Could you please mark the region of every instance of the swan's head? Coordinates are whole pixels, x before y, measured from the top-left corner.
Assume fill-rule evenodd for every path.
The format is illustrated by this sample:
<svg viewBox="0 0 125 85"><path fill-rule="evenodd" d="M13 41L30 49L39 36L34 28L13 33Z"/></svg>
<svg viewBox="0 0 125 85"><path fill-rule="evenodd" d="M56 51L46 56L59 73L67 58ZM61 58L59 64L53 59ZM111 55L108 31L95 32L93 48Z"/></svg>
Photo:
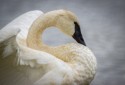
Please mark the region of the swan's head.
<svg viewBox="0 0 125 85"><path fill-rule="evenodd" d="M55 17L56 19L56 27L58 28L63 32L68 35L73 37L77 42L81 44L86 45L82 36L79 24L77 18L72 12L64 10L57 10L56 13L57 16Z"/></svg>

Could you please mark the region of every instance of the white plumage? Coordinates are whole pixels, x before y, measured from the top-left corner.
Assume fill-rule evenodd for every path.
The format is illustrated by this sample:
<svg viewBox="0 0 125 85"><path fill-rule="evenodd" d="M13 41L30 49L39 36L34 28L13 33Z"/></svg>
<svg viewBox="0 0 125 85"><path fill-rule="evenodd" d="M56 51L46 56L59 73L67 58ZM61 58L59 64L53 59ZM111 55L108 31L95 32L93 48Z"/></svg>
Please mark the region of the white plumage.
<svg viewBox="0 0 125 85"><path fill-rule="evenodd" d="M37 11L31 11L26 13L22 15L17 18L0 30L0 85L87 85L91 82L94 77L96 68L96 61L95 57L88 47L85 46L77 43L71 43L64 45L56 47L51 47L44 45L40 39L39 35L43 32L45 28L52 26L54 26L58 27L62 31L70 36L74 33L74 27L72 23L73 20L77 20L76 18L71 12L63 10L58 10L50 12L43 14L43 12L39 11L35 10Z"/></svg>

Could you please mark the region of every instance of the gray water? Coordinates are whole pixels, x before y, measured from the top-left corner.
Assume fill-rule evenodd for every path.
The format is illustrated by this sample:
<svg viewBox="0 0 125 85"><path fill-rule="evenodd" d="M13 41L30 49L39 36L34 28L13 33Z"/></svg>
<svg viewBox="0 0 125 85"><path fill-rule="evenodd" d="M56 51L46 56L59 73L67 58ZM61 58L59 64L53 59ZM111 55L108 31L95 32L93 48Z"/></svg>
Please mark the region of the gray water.
<svg viewBox="0 0 125 85"><path fill-rule="evenodd" d="M125 35L125 1L123 0L0 0L0 28L1 28L14 19L18 16L28 11L35 10L41 10L44 12L46 12L57 9L66 9L71 11L75 13L77 16L79 20L83 36L86 42L88 47L93 51L97 59L98 63L98 69L95 78L91 84L92 85L125 85ZM74 42L74 40L68 37L57 30L53 29L54 30L48 30L43 34L44 38L43 39L45 43L52 45L58 45L70 42Z"/></svg>

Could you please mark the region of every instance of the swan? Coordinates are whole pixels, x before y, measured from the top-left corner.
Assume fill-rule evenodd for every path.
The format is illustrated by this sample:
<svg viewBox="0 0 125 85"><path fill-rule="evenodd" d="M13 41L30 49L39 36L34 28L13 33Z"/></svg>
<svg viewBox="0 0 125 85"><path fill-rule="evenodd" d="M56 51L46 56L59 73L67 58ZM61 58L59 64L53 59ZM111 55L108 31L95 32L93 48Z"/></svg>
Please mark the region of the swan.
<svg viewBox="0 0 125 85"><path fill-rule="evenodd" d="M23 14L4 27L0 30L0 85L89 85L90 83L93 79L95 75L97 66L96 59L92 51L87 47L80 31L80 28L78 20L76 16L71 12L67 10L56 10L45 13L42 13L44 12L38 10L34 10ZM61 31L67 35L75 39L78 43L68 43L63 45L57 46L49 46L43 43L41 39L41 34L49 27L51 27L54 26Z"/></svg>

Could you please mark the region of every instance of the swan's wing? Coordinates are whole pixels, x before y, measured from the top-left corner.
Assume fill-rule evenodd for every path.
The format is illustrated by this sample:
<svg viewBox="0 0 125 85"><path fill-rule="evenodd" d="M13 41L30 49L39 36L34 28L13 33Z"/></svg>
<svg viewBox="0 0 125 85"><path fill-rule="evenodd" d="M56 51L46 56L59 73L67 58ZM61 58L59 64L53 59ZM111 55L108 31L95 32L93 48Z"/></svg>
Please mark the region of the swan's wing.
<svg viewBox="0 0 125 85"><path fill-rule="evenodd" d="M27 63L26 65L30 64L30 65L32 64L27 62L34 61L35 59L35 54L33 55L34 57L33 59L32 57L28 59L27 57L25 58L24 59L25 55L23 55L22 51L20 53L20 49L21 50L24 50L20 48L21 46L19 47L20 44L16 41L23 40L24 42L24 43L21 44L24 46L25 42L26 37L28 32L28 30L34 20L42 14L44 14L40 11L32 11L27 13L26 13L17 18L2 29L0 31L0 85L28 85L29 81L27 80L29 80L26 74L29 72L30 74L29 69L31 69L33 71L31 68L27 66L28 67L24 66L24 64L25 63ZM29 57L32 55L28 56ZM27 53L26 55L28 55ZM19 56L20 54L20 58ZM23 64L22 62L23 62L24 62Z"/></svg>
<svg viewBox="0 0 125 85"><path fill-rule="evenodd" d="M43 12L36 10L34 11L32 11L25 13L14 20L0 30L0 43L4 42L4 45L6 45L4 49L6 49L3 51L9 51L4 55L8 56L7 55L11 54L11 52L15 49L12 49L15 44L16 44L14 40L16 39L14 39L19 32L20 32L20 33L19 37L23 40L25 41L28 33L28 31L30 27L34 20L42 14L43 14ZM3 44L0 44L0 46L3 46Z"/></svg>

